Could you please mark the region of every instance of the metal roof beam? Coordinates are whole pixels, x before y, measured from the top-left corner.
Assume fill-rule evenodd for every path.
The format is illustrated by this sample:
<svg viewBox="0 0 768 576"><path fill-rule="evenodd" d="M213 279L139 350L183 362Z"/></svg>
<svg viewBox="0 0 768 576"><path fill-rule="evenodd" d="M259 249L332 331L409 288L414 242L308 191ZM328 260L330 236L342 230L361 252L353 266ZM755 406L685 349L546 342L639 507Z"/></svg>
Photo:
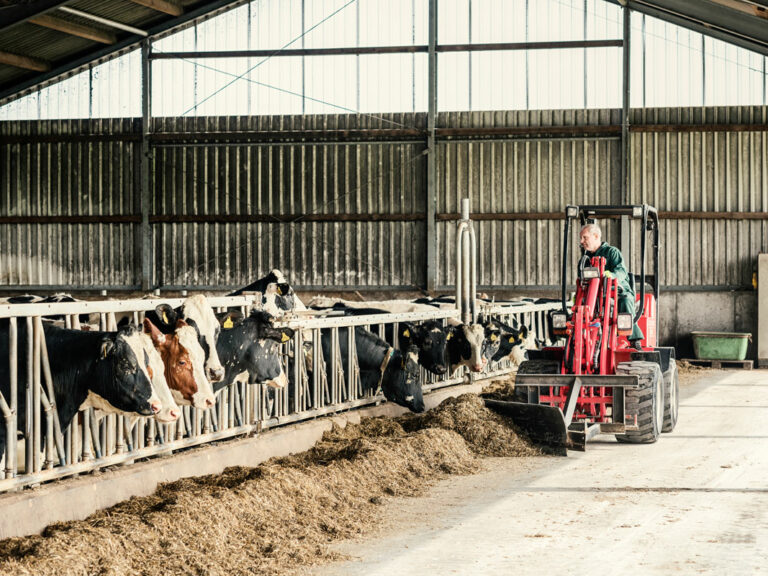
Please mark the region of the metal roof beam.
<svg viewBox="0 0 768 576"><path fill-rule="evenodd" d="M740 47L768 56L768 26L760 20L742 15L731 9L720 6L706 0L697 0L697 2L688 2L684 0L661 0L654 2L643 0L626 0L632 10L675 24ZM616 5L623 5L623 0L605 0Z"/></svg>
<svg viewBox="0 0 768 576"><path fill-rule="evenodd" d="M141 36L145 37L149 34L145 31L110 19L105 18L83 11L68 7L61 7L60 10L68 13L86 19L117 29Z"/></svg>
<svg viewBox="0 0 768 576"><path fill-rule="evenodd" d="M55 9L69 2L69 0L38 0L29 2L17 2L9 6L4 5L0 6L0 32L15 25L25 21L30 18Z"/></svg>
<svg viewBox="0 0 768 576"><path fill-rule="evenodd" d="M750 2L746 2L739 0L711 0L712 2L741 12L755 17L768 20L768 11L765 7L756 5Z"/></svg>
<svg viewBox="0 0 768 576"><path fill-rule="evenodd" d="M51 65L46 61L26 56L0 51L0 64L4 64L19 68L40 72L46 72L51 69Z"/></svg>
<svg viewBox="0 0 768 576"><path fill-rule="evenodd" d="M183 8L179 5L166 0L129 0L132 2L149 8L161 12L174 16L180 16L183 12Z"/></svg>
<svg viewBox="0 0 768 576"><path fill-rule="evenodd" d="M29 19L28 22L43 27L59 31L71 35L106 44L114 44L117 40L114 34L95 28L75 23L53 16L47 14L43 14Z"/></svg>

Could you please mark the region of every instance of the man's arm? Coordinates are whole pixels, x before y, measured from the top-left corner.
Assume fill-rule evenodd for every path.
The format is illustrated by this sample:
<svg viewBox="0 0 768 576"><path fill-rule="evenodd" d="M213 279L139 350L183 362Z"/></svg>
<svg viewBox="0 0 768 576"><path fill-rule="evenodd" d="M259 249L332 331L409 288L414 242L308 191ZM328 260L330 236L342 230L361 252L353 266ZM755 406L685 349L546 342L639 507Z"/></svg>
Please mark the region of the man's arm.
<svg viewBox="0 0 768 576"><path fill-rule="evenodd" d="M605 256L606 260L606 270L610 271L617 280L620 287L625 291L629 291L630 286L629 282L628 273L623 257L619 249L612 246L610 246Z"/></svg>

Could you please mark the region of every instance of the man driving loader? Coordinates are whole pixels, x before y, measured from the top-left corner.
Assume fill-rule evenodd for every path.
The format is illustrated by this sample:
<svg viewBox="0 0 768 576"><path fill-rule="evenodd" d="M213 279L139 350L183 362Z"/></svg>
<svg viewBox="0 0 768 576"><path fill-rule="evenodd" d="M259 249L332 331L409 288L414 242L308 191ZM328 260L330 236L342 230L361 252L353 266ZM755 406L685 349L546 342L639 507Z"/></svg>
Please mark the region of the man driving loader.
<svg viewBox="0 0 768 576"><path fill-rule="evenodd" d="M619 288L618 311L624 313L635 314L635 294L629 282L629 276L620 250L602 241L600 228L597 224L592 223L584 225L580 232L580 244L588 257L600 256L606 259L605 268L607 277L616 277ZM644 336L637 323L633 323L632 333L628 339L631 346L637 349L642 349L640 342Z"/></svg>

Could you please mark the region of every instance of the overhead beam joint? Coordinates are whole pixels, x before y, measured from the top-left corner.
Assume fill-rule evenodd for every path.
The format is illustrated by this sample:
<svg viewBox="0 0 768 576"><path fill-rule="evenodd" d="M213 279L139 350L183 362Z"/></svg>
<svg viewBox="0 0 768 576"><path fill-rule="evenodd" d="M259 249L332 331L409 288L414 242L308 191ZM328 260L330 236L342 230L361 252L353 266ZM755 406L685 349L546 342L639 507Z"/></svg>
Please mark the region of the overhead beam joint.
<svg viewBox="0 0 768 576"><path fill-rule="evenodd" d="M179 5L167 0L129 0L132 2L152 9L156 11L165 13L174 16L179 16L183 14L183 8Z"/></svg>
<svg viewBox="0 0 768 576"><path fill-rule="evenodd" d="M40 72L46 72L51 69L51 65L49 62L39 59L17 54L1 51L0 52L0 64L4 64L18 68Z"/></svg>
<svg viewBox="0 0 768 576"><path fill-rule="evenodd" d="M43 14L29 19L28 22L32 23L36 25L79 37L109 45L116 43L117 40L114 34L88 26L72 22L53 16L47 14Z"/></svg>

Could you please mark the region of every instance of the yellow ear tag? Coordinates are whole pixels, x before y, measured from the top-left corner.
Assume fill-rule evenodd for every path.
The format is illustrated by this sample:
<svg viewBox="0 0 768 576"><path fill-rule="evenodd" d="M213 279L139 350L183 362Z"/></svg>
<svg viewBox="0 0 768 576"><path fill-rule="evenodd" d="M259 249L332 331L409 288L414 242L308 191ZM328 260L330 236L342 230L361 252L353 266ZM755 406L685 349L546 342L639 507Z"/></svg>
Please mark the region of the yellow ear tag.
<svg viewBox="0 0 768 576"><path fill-rule="evenodd" d="M163 312L162 318L164 323L169 324L169 322L167 316L165 312Z"/></svg>
<svg viewBox="0 0 768 576"><path fill-rule="evenodd" d="M515 337L513 336L512 335L509 339L509 343L514 343L515 341Z"/></svg>
<svg viewBox="0 0 768 576"><path fill-rule="evenodd" d="M277 291L278 295L282 295L282 291L279 285L277 287Z"/></svg>
<svg viewBox="0 0 768 576"><path fill-rule="evenodd" d="M407 329L403 332L403 336L409 338L410 338L410 333L408 329Z"/></svg>
<svg viewBox="0 0 768 576"><path fill-rule="evenodd" d="M449 332L446 337L446 341L450 340L452 336L452 334L453 333Z"/></svg>
<svg viewBox="0 0 768 576"><path fill-rule="evenodd" d="M227 317L227 318L223 324L223 328L225 329L229 329L233 328L234 325L232 320L231 317Z"/></svg>
<svg viewBox="0 0 768 576"><path fill-rule="evenodd" d="M497 340L497 336L495 334L491 334L490 339L491 342L495 342Z"/></svg>
<svg viewBox="0 0 768 576"><path fill-rule="evenodd" d="M287 342L291 339L290 338L287 334L283 333L281 342Z"/></svg>

